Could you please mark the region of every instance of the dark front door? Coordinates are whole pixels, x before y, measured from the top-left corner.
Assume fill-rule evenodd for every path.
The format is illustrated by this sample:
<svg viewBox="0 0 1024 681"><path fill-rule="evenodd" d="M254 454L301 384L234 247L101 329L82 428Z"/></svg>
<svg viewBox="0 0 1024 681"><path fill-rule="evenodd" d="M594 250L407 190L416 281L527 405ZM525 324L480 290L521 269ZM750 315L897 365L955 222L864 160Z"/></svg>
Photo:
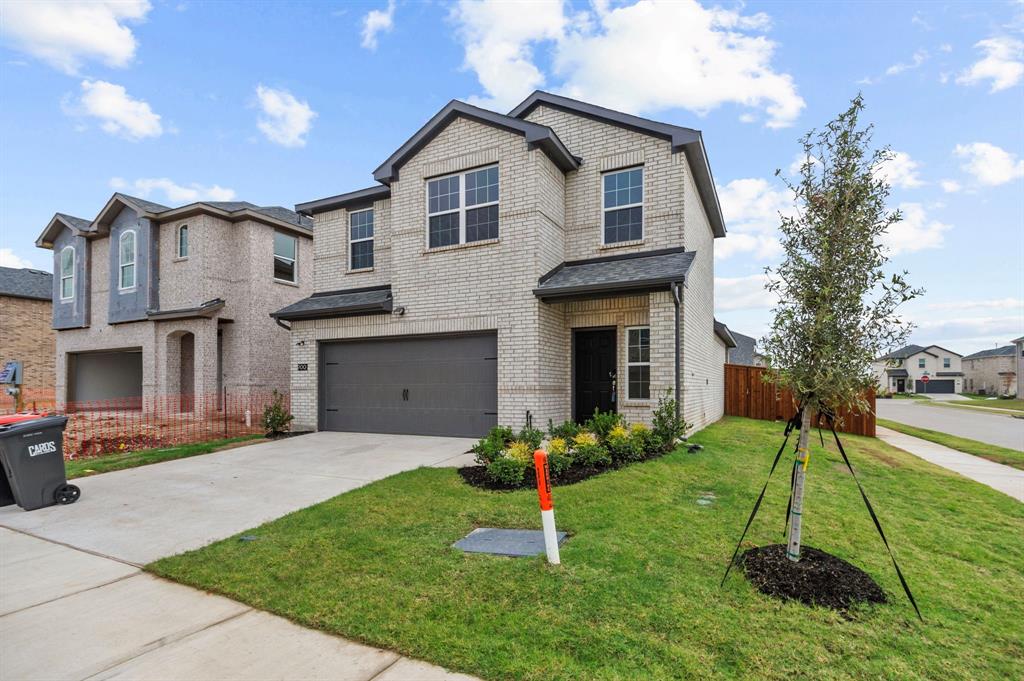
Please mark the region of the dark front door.
<svg viewBox="0 0 1024 681"><path fill-rule="evenodd" d="M574 335L574 416L577 421L582 422L591 417L596 410L604 411L615 411L616 407L615 387L616 383L616 331L612 328L598 330L577 330Z"/></svg>
<svg viewBox="0 0 1024 681"><path fill-rule="evenodd" d="M906 388L905 383L905 379L897 379L896 383L897 385L896 390L899 394L905 392Z"/></svg>
<svg viewBox="0 0 1024 681"><path fill-rule="evenodd" d="M327 343L320 346L320 422L322 430L407 434L480 437L497 424L497 336L492 333L485 335L388 339Z"/></svg>

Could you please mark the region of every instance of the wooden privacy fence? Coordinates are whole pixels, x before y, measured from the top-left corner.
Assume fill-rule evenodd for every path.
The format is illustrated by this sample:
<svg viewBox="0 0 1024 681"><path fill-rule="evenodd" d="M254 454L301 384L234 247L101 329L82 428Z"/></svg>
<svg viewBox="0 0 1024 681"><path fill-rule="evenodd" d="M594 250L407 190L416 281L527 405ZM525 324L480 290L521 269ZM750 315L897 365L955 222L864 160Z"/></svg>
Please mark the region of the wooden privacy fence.
<svg viewBox="0 0 1024 681"><path fill-rule="evenodd" d="M762 378L766 370L762 367L725 364L725 415L749 417L755 419L788 421L796 413L796 404L789 390L781 390L773 383L765 382ZM870 408L869 413L860 413L843 410L837 415L836 430L843 432L874 437L876 433L875 408L875 395L873 391L865 396Z"/></svg>

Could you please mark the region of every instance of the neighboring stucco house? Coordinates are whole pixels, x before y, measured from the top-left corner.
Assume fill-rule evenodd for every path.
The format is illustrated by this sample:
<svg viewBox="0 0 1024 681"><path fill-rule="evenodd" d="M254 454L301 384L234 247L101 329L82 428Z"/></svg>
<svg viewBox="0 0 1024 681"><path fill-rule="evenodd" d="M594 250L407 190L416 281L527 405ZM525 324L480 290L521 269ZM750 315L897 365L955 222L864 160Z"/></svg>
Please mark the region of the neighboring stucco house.
<svg viewBox="0 0 1024 681"><path fill-rule="evenodd" d="M1017 353L1015 345L1011 344L997 348L982 351L963 357L962 362L964 374L964 392L994 395L1017 395Z"/></svg>
<svg viewBox="0 0 1024 681"><path fill-rule="evenodd" d="M48 272L32 269L0 267L0 368L13 361L21 362L21 393L25 406L30 407L35 400L47 402L53 399L54 379L55 333L51 327L51 309L52 275ZM14 398L0 393L0 409L15 405Z"/></svg>
<svg viewBox="0 0 1024 681"><path fill-rule="evenodd" d="M963 375L961 363L962 358L959 354L935 345L928 346L908 345L879 358L871 365L881 389L891 392L942 393L963 393ZM922 380L926 375L929 379L927 383Z"/></svg>
<svg viewBox="0 0 1024 681"><path fill-rule="evenodd" d="M1015 348L1016 362L1015 372L1017 377L1024 377L1024 336L1023 336L1012 341ZM1016 398L1024 399L1024 380L1017 380Z"/></svg>
<svg viewBox="0 0 1024 681"><path fill-rule="evenodd" d="M306 218L281 207L261 207L245 202L199 202L174 209L117 192L92 221L57 213L37 240L37 245L54 251L53 328L57 329L56 382L58 402L89 402L115 400L130 406L156 404L159 397L182 395L181 411L192 411L205 401L190 398L220 395L225 388L232 396L288 388L288 333L267 317L269 313L312 292L312 222Z"/></svg>
<svg viewBox="0 0 1024 681"><path fill-rule="evenodd" d="M727 362L733 364L752 366L764 366L765 363L761 355L757 352L756 347L757 342L755 338L733 331L730 332L736 343L736 347L728 350L727 358Z"/></svg>
<svg viewBox="0 0 1024 681"><path fill-rule="evenodd" d="M684 418L699 428L722 417L726 334L716 333L713 316L713 241L726 233L700 132L640 118L537 91L506 116L452 100L373 172L376 186L295 206L316 221L316 294L275 313L277 319L292 326L292 404L296 428L477 436L496 424L547 426L548 420L585 419L597 409L614 409L634 421L648 421L659 397L678 386Z"/></svg>

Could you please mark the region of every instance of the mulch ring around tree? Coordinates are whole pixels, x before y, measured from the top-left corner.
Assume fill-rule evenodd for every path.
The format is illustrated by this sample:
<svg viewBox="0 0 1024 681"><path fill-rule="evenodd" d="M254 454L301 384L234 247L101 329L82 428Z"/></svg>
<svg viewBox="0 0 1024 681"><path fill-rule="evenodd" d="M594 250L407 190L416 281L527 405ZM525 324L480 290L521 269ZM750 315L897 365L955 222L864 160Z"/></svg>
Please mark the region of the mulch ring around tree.
<svg viewBox="0 0 1024 681"><path fill-rule="evenodd" d="M517 485L507 485L493 480L488 476L486 466L477 465L459 468L458 472L466 483L479 488L497 491L509 491L523 489L534 489L536 485L535 470L531 464L526 468L522 482ZM551 481L552 485L561 486L576 483L606 472L624 467L631 464L664 457L668 452L658 452L646 455L635 461L631 461L621 465L597 466L572 466L558 475L552 474Z"/></svg>
<svg viewBox="0 0 1024 681"><path fill-rule="evenodd" d="M808 605L825 606L845 613L857 603L885 603L887 598L884 592L866 572L848 562L830 554L808 546L802 547L799 562L792 562L786 556L786 545L776 544L747 550L741 557L741 565L748 579L758 590L767 595L786 600L797 600Z"/></svg>

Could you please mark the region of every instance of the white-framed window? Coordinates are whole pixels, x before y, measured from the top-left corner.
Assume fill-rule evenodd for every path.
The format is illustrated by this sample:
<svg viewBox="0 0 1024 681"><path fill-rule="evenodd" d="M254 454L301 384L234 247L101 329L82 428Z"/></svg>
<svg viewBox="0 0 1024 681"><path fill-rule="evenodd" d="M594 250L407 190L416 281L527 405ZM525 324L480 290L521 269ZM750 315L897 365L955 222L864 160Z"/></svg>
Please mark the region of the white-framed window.
<svg viewBox="0 0 1024 681"><path fill-rule="evenodd" d="M178 227L177 234L177 257L183 259L189 257L189 228L187 224L183 224Z"/></svg>
<svg viewBox="0 0 1024 681"><path fill-rule="evenodd" d="M65 246L60 253L60 296L61 300L69 300L74 297L75 289L75 249L71 246Z"/></svg>
<svg viewBox="0 0 1024 681"><path fill-rule="evenodd" d="M136 234L134 230L126 230L119 236L119 290L129 290L134 288L136 283L136 267L137 245Z"/></svg>
<svg viewBox="0 0 1024 681"><path fill-rule="evenodd" d="M603 244L610 244L641 240L643 236L643 167L635 167L627 169L609 172L602 175L603 237Z"/></svg>
<svg viewBox="0 0 1024 681"><path fill-rule="evenodd" d="M919 358L918 363L918 368L922 369L926 367L926 359L924 358Z"/></svg>
<svg viewBox="0 0 1024 681"><path fill-rule="evenodd" d="M350 255L349 265L351 270L366 269L374 267L374 213L373 208L349 213L350 229L349 249Z"/></svg>
<svg viewBox="0 0 1024 681"><path fill-rule="evenodd" d="M448 176L427 180L427 199L428 247L433 248L499 238L499 177L498 166L495 165Z"/></svg>
<svg viewBox="0 0 1024 681"><path fill-rule="evenodd" d="M650 327L630 327L626 329L627 339L627 400L645 400L650 399Z"/></svg>
<svg viewBox="0 0 1024 681"><path fill-rule="evenodd" d="M943 357L943 368L947 369L951 367L951 360L949 357L945 357L944 359Z"/></svg>
<svg viewBox="0 0 1024 681"><path fill-rule="evenodd" d="M274 250L273 275L275 280L293 283L297 282L297 237L280 232L274 232Z"/></svg>

